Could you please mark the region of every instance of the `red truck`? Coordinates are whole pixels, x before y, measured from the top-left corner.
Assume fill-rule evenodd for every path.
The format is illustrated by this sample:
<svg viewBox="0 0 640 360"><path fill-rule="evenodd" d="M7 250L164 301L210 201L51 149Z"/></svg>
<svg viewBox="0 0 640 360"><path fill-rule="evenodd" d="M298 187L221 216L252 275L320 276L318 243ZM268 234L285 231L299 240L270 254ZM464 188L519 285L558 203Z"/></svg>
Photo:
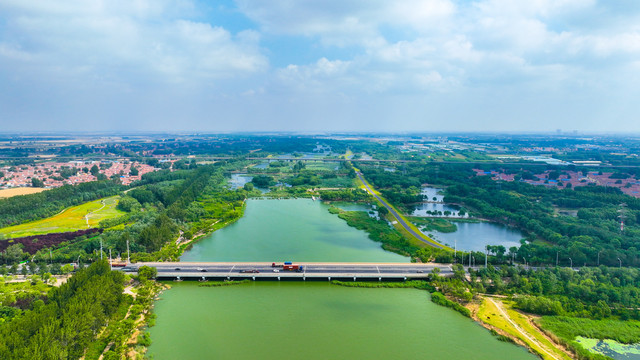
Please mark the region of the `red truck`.
<svg viewBox="0 0 640 360"><path fill-rule="evenodd" d="M300 272L304 271L304 267L297 264L286 264L284 265L283 266L283 270L288 271L295 271Z"/></svg>

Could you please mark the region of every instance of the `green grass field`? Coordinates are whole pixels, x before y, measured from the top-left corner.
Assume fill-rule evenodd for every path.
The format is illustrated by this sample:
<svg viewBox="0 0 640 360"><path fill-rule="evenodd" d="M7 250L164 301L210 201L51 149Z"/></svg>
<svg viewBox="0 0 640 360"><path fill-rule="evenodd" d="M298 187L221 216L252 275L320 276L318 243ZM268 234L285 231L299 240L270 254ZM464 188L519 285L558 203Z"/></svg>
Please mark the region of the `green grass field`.
<svg viewBox="0 0 640 360"><path fill-rule="evenodd" d="M0 234L8 238L13 238L59 232L67 232L80 230L97 227L100 221L111 218L118 217L126 213L116 209L119 200L119 196L115 196L107 198L100 199L77 206L68 208L56 215L48 218L31 222L0 229Z"/></svg>

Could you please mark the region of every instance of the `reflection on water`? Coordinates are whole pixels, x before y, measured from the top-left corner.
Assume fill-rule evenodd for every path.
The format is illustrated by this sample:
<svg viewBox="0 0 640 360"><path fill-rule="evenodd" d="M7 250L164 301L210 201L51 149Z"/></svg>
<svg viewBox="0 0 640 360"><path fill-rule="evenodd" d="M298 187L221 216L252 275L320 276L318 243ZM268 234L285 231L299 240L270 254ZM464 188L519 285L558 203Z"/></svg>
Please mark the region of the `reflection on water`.
<svg viewBox="0 0 640 360"><path fill-rule="evenodd" d="M246 174L231 174L231 178L228 183L231 190L235 190L236 189L241 188L247 183L251 182L253 178L253 177Z"/></svg>
<svg viewBox="0 0 640 360"><path fill-rule="evenodd" d="M421 231L441 243L446 244L453 248L456 244L458 250L467 251L484 251L486 245L502 245L508 250L511 246L520 247L520 241L523 237L522 233L515 229L499 224L484 222L472 223L451 221L456 224L458 231L451 233L444 233L436 231Z"/></svg>

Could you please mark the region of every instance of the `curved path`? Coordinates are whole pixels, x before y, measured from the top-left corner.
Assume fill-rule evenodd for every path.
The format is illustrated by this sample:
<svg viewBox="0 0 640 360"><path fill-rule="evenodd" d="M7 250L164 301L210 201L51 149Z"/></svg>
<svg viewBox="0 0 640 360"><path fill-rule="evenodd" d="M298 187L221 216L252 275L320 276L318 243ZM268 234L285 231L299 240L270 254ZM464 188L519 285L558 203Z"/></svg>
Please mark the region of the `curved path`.
<svg viewBox="0 0 640 360"><path fill-rule="evenodd" d="M402 216L391 206L387 202L387 201L375 193L363 177L361 171L355 171L358 177L364 185L367 191L372 195L385 206L388 210L397 220L402 227L408 232L416 238L430 246L442 249L446 249L447 247L436 242L426 238L423 234L417 232L407 224L403 216Z"/></svg>

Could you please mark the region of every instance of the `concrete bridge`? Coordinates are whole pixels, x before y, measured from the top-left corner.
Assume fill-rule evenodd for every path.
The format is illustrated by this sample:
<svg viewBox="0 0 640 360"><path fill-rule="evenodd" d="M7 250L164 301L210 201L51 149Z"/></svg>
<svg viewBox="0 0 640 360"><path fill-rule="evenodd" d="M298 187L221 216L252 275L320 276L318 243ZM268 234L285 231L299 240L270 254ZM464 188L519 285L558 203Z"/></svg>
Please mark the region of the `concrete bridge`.
<svg viewBox="0 0 640 360"><path fill-rule="evenodd" d="M148 266L157 268L157 280L241 280L245 279L258 280L298 280L302 281L311 280L386 281L400 281L414 279L426 279L435 268L439 268L441 276L449 276L453 274L451 267L443 264L401 263L321 263L309 262L293 263L300 266L302 270L284 270L280 261L274 268L271 262L151 262L130 264L122 270L135 273L142 266Z"/></svg>

